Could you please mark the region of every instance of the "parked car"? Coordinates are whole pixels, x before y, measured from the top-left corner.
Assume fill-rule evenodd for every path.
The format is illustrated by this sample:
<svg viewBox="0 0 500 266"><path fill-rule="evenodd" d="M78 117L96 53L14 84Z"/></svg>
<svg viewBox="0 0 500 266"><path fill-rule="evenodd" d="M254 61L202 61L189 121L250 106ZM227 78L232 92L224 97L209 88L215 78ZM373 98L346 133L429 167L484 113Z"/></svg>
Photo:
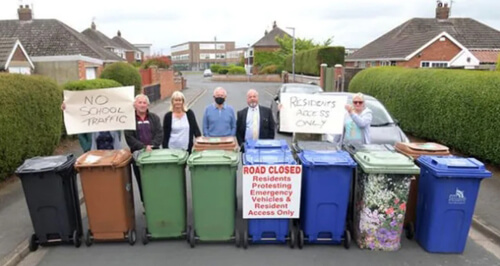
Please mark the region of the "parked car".
<svg viewBox="0 0 500 266"><path fill-rule="evenodd" d="M311 94L324 92L322 88L316 85L299 83L285 83L278 89L273 101L272 102L270 107L274 117L276 124L277 132L280 133L282 132L279 130L280 122L278 106L280 103L282 93L298 93Z"/></svg>
<svg viewBox="0 0 500 266"><path fill-rule="evenodd" d="M205 69L203 73L203 77L212 77L212 71L209 69Z"/></svg>
<svg viewBox="0 0 500 266"><path fill-rule="evenodd" d="M374 144L391 144L393 145L397 142L409 142L408 138L399 126L399 122L391 116L391 115L386 109L384 105L374 97L365 94L365 106L372 110L372 120L370 129L371 143ZM339 92L323 92L324 95L348 95L348 103L352 105L352 98L355 93Z"/></svg>

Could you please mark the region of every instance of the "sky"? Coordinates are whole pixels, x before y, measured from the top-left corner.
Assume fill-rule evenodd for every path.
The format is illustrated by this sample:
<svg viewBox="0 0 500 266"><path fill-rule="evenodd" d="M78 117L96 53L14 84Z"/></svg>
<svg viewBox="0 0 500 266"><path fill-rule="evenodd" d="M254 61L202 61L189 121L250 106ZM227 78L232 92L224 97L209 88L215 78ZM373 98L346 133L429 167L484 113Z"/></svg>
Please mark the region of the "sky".
<svg viewBox="0 0 500 266"><path fill-rule="evenodd" d="M293 30L286 27L295 28L295 38L312 39L317 43L322 43L329 38L333 38L333 44L353 48L359 48L369 43L385 33L414 17L429 18L435 17L436 0L336 0L280 1L265 0L242 1L199 1L183 0L179 1L141 0L92 0L78 1L56 0L1 0L0 9L0 20L17 19L17 9L20 4L33 6L34 19L57 19L80 32L89 27L94 20L98 30L112 39L120 29L123 37L132 43L150 43L154 53L169 55L171 46L194 41L234 41L237 48L250 46L264 36L266 30L271 31L274 20L281 29L293 36ZM467 17L475 19L500 31L500 0L452 0L451 17ZM445 3L451 0L441 0Z"/></svg>

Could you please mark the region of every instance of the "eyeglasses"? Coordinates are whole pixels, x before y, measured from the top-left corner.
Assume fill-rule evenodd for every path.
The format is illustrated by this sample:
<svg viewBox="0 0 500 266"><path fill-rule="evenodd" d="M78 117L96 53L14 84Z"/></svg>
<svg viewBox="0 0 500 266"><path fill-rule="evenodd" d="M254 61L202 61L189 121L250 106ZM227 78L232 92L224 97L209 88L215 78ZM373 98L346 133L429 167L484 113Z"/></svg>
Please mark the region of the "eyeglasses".
<svg viewBox="0 0 500 266"><path fill-rule="evenodd" d="M363 104L363 101L353 101L353 104L361 104L359 105Z"/></svg>

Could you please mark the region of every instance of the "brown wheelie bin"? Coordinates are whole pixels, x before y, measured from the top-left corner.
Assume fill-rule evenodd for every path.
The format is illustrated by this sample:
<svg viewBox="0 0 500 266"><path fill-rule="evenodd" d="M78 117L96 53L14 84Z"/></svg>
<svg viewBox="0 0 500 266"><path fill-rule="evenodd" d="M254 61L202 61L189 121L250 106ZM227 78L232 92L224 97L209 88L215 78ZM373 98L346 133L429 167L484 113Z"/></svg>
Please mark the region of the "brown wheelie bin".
<svg viewBox="0 0 500 266"><path fill-rule="evenodd" d="M395 146L396 151L403 154L413 158L416 164L418 165L417 158L422 155L450 155L449 148L440 144L430 142L424 143L408 143L398 142ZM414 235L415 231L416 212L418 189L418 180L419 176L417 174L410 184L410 189L407 203L406 208L406 214L405 216L404 227L407 239L412 239Z"/></svg>
<svg viewBox="0 0 500 266"><path fill-rule="evenodd" d="M239 151L239 147L236 138L232 136L228 136L226 137L199 137L195 139L195 142L193 146L193 151L214 150Z"/></svg>
<svg viewBox="0 0 500 266"><path fill-rule="evenodd" d="M90 246L94 241L127 241L132 245L136 242L135 221L135 215L130 163L132 156L128 150L121 150L96 150L90 151L80 156L75 164L75 168L79 171L87 212L89 227L85 239L86 246Z"/></svg>

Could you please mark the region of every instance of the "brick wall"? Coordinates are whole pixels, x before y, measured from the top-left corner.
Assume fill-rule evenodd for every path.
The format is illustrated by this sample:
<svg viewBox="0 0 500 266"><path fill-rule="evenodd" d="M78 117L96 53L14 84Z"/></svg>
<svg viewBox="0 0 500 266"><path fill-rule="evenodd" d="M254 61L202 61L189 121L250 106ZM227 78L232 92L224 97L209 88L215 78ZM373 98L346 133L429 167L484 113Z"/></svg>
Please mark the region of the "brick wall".
<svg viewBox="0 0 500 266"><path fill-rule="evenodd" d="M128 63L134 63L135 61L135 52L133 51L126 51L125 54L126 59Z"/></svg>
<svg viewBox="0 0 500 266"><path fill-rule="evenodd" d="M179 90L183 90L186 86L186 80L181 76L175 75L174 71L169 69L158 69L154 67L147 69L141 69L140 71L142 79L142 87L147 86L151 84L155 84L160 83L160 91L161 99L163 99L171 96L174 91Z"/></svg>
<svg viewBox="0 0 500 266"><path fill-rule="evenodd" d="M21 48L19 47L17 47L11 60L14 61L28 61L24 53L23 53Z"/></svg>
<svg viewBox="0 0 500 266"><path fill-rule="evenodd" d="M85 62L83 61L78 61L78 76L79 80L84 80L86 79L86 75Z"/></svg>
<svg viewBox="0 0 500 266"><path fill-rule="evenodd" d="M446 40L442 41L438 40L420 52L420 57L418 54L406 62L397 62L397 65L400 66L416 68L420 67L420 61L449 61L455 57L461 50L460 48L447 38L443 37Z"/></svg>

